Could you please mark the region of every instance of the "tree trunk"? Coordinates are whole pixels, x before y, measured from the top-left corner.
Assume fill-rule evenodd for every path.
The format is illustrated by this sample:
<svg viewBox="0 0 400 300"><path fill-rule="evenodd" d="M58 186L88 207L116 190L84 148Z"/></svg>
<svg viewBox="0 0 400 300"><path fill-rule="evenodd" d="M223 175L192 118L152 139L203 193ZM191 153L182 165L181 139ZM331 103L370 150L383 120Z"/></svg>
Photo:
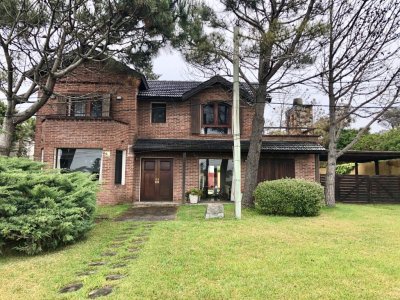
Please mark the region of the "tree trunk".
<svg viewBox="0 0 400 300"><path fill-rule="evenodd" d="M329 130L329 138L328 157L326 177L325 190L325 200L327 206L335 206L335 186L336 166L337 162L336 153L337 153L335 137L335 129L332 125Z"/></svg>
<svg viewBox="0 0 400 300"><path fill-rule="evenodd" d="M11 117L5 117L3 120L2 128L0 132L0 155L9 156L11 152L12 148L13 137L15 133L15 126Z"/></svg>
<svg viewBox="0 0 400 300"><path fill-rule="evenodd" d="M246 172L245 179L244 192L242 202L243 207L254 207L253 193L257 185L257 178L262 141L262 137L265 123L264 117L265 101L265 93L261 93L256 97L255 114L252 121L252 131L250 139L250 145L246 163Z"/></svg>

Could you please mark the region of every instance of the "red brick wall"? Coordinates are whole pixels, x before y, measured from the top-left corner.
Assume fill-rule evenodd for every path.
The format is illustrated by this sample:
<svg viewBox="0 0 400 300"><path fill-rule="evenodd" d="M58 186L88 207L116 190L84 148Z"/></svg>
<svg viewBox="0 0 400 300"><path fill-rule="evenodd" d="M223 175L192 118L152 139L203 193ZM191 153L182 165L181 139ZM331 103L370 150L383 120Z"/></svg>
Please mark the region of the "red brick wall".
<svg viewBox="0 0 400 300"><path fill-rule="evenodd" d="M212 138L219 139L232 139L232 135L193 135L191 132L191 115L190 110L191 102L190 99L182 102L171 102L165 101L166 105L166 123L151 123L151 105L152 101L146 100L138 100L138 109L139 113L138 118L138 134L140 138L164 138L187 139L208 139ZM228 103L232 103L232 94L220 87L214 87L206 90L195 95L192 99L199 99L201 104L216 101L223 101ZM253 114L253 108L242 101L241 106L243 122L241 137L245 139L249 139L251 132L251 125ZM155 100L152 102L164 102L161 100Z"/></svg>
<svg viewBox="0 0 400 300"><path fill-rule="evenodd" d="M112 204L122 202L138 201L140 197L140 165L142 157L163 157L173 158L173 172L174 176L173 201L182 201L182 153L140 153L133 155L130 147L137 137L144 138L217 139L231 139L232 135L191 135L190 100L182 102L167 102L167 122L163 124L151 124L151 101L137 101L137 93L140 80L134 77L106 70L100 63L91 63L76 69L73 74L62 80L56 85L55 92L60 95L111 94L111 112L113 120L81 120L51 119L43 116L58 113L56 103L57 99L52 99L37 113L37 121L35 143L35 158L40 161L42 150L44 154L44 160L50 167L54 167L54 156L56 148L96 148L103 149L101 190L98 199L99 204ZM231 154L211 153L188 153L186 165L186 184L183 191L199 186L199 158L230 158ZM315 180L315 159L314 155L291 155L295 160L296 177ZM220 101L231 102L232 94L220 87L212 87L194 96L202 103L213 101ZM126 184L122 186L114 184L115 160L115 150L127 150L126 171ZM243 118L241 135L243 139L249 139L251 131L251 123L254 111L252 107L242 102L241 108ZM242 156L242 189L243 189L245 169L245 156ZM117 96L121 96L123 100L116 100Z"/></svg>
<svg viewBox="0 0 400 300"><path fill-rule="evenodd" d="M135 180L134 184L138 187L134 195L134 201L139 201L140 197L140 166L142 162L142 158L173 158L173 202L182 202L182 191L183 169L183 153L147 153L145 154L138 154L135 158ZM217 153L187 153L186 162L186 167L185 192L192 188L199 187L199 159L205 158L220 159L232 158L233 155ZM242 169L242 189L244 189L245 164L243 158L241 167Z"/></svg>
<svg viewBox="0 0 400 300"><path fill-rule="evenodd" d="M73 120L44 118L48 115L58 114L57 107L57 99L52 99L38 112L35 139L35 159L40 160L43 149L45 161L49 167L54 167L54 156L56 148L96 148L103 149L101 190L98 196L98 203L103 204L111 204L132 201L134 188L133 182L134 168L134 158L130 151L129 147L133 142L137 134L136 114L137 104L137 93L140 82L137 78L106 71L98 62L77 68L72 75L58 82L55 88L55 93L63 95L107 94L111 94L111 113L114 120ZM127 150L126 171L126 185L114 185L115 167L115 150ZM117 96L121 96L123 100L116 100Z"/></svg>
<svg viewBox="0 0 400 300"><path fill-rule="evenodd" d="M135 159L135 179L134 184L138 187L134 195L134 201L139 201L140 197L140 166L142 158L173 158L173 202L182 202L182 194L183 158L182 153L148 153L137 155ZM232 155L228 154L214 153L187 153L186 162L186 169L185 192L192 188L199 187L199 159L205 158L222 159L231 159ZM295 160L295 174L296 178L301 178L312 181L315 180L315 154L289 154L287 155L262 155L266 158L291 158ZM246 156L242 157L241 171L242 179L242 192L244 189L244 185L246 168L246 164L245 162Z"/></svg>

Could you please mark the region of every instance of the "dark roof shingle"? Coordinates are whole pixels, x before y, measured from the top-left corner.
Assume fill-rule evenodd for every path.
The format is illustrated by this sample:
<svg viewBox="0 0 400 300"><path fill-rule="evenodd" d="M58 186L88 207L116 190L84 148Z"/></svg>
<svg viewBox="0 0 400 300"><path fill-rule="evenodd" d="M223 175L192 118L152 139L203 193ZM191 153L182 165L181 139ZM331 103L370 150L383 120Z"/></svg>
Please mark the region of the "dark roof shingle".
<svg viewBox="0 0 400 300"><path fill-rule="evenodd" d="M139 99L152 99L156 98L185 100L204 89L208 88L217 84L221 85L227 89L232 89L232 83L222 77L217 75L205 81L169 81L149 80L147 81L148 87L147 89L139 91L138 96ZM246 100L251 102L253 100L252 91L250 87L247 83L241 82L240 86L242 98L246 99Z"/></svg>
<svg viewBox="0 0 400 300"><path fill-rule="evenodd" d="M187 92L201 84L201 82L195 81L168 81L148 80L147 82L149 87L147 90L143 90L139 91L138 96L141 98L150 98L154 97L173 98L181 98L183 94Z"/></svg>
<svg viewBox="0 0 400 300"><path fill-rule="evenodd" d="M183 151L192 152L210 152L214 151L219 152L232 152L233 141L229 140L193 140L171 139L138 139L134 145L133 148L135 152L150 151L170 151L185 152ZM326 150L325 148L314 142L281 141L262 141L262 152L306 153L320 153ZM249 148L249 141L242 141L241 143L242 151L247 151Z"/></svg>

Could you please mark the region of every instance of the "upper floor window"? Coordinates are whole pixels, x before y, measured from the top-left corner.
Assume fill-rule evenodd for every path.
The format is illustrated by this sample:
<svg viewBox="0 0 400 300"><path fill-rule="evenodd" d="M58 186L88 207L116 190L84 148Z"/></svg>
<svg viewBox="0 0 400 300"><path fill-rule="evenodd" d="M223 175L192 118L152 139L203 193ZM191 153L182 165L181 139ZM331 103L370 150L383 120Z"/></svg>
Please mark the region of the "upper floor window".
<svg viewBox="0 0 400 300"><path fill-rule="evenodd" d="M152 103L151 106L152 111L151 112L151 122L154 123L166 123L166 104L164 103Z"/></svg>
<svg viewBox="0 0 400 300"><path fill-rule="evenodd" d="M216 103L210 103L203 105L202 110L202 134L231 134L231 110L229 105L225 103L220 103L214 102Z"/></svg>
<svg viewBox="0 0 400 300"><path fill-rule="evenodd" d="M61 115L65 115L71 117L89 117L93 118L108 117L110 116L110 95L109 94L105 95L98 95L66 96L61 98L61 101L58 102L60 107L59 110Z"/></svg>

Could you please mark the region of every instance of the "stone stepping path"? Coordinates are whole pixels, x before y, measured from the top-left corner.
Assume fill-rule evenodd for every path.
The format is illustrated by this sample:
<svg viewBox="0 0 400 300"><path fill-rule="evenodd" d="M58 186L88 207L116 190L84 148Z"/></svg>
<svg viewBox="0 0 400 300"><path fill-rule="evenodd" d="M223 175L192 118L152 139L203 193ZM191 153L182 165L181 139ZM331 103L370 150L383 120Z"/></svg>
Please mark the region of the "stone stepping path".
<svg viewBox="0 0 400 300"><path fill-rule="evenodd" d="M141 249L136 247L134 248L128 248L128 252L135 253L140 251Z"/></svg>
<svg viewBox="0 0 400 300"><path fill-rule="evenodd" d="M87 264L90 266L101 266L106 265L106 262L102 261L94 261L96 262L91 262Z"/></svg>
<svg viewBox="0 0 400 300"><path fill-rule="evenodd" d="M71 283L65 286L59 290L60 293L64 293L73 292L78 290L82 288L83 287L83 283L79 282L77 283Z"/></svg>
<svg viewBox="0 0 400 300"><path fill-rule="evenodd" d="M110 295L108 294L112 293L112 287L108 286L106 286L101 288L93 290L88 294L88 298L92 299L97 298L103 296Z"/></svg>
<svg viewBox="0 0 400 300"><path fill-rule="evenodd" d="M107 281L117 281L126 277L128 275L119 273L134 260L138 259L140 251L141 251L144 245L149 239L149 235L155 224L151 223L146 223L144 224L133 224L121 230L119 234L114 238L104 251L99 255L105 259L94 260L87 263L88 268L76 273L76 277L90 276L98 273L98 268L104 267L111 269L109 274L105 275L104 279ZM108 295L113 292L113 286L108 285L96 288L90 291L87 297L92 299ZM77 281L68 284L60 289L58 293L65 293L74 292L80 290L83 286L82 282ZM111 270L115 270L115 274ZM117 257L116 262L114 257Z"/></svg>
<svg viewBox="0 0 400 300"><path fill-rule="evenodd" d="M102 256L113 256L117 255L117 252L105 252L100 255Z"/></svg>
<svg viewBox="0 0 400 300"><path fill-rule="evenodd" d="M138 258L138 255L128 255L121 257L121 258L126 261L129 260L134 260Z"/></svg>
<svg viewBox="0 0 400 300"><path fill-rule="evenodd" d="M119 274L109 274L111 275L107 275L106 278L107 281L112 281L121 279L126 277L125 275Z"/></svg>
<svg viewBox="0 0 400 300"><path fill-rule="evenodd" d="M118 263L111 265L111 269L112 267L113 269L126 267L128 265L125 263Z"/></svg>

